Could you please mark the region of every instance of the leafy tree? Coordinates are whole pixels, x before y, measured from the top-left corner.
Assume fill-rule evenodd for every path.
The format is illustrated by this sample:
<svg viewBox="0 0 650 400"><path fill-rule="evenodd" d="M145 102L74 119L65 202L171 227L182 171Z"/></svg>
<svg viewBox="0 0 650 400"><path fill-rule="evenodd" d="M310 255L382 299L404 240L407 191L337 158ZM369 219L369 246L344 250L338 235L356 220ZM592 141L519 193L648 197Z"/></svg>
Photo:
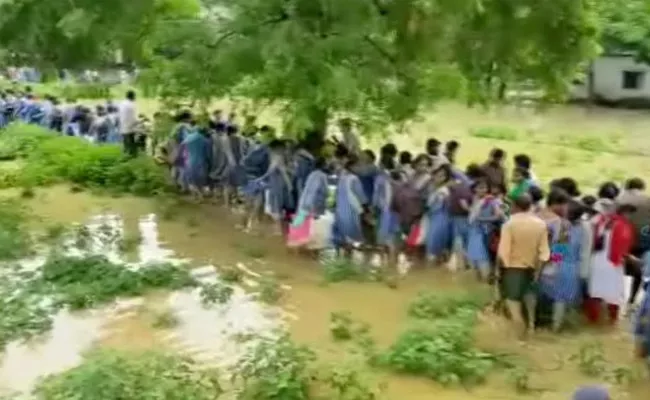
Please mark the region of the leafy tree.
<svg viewBox="0 0 650 400"><path fill-rule="evenodd" d="M136 1L124 0L50 0L46 1L28 0L5 0L0 3L0 47L14 56L14 62L45 68L76 68L93 67L101 63L114 61L119 50L126 61L133 62L146 58L148 51L149 35L169 18L185 18L195 16L199 11L199 0L140 0Z"/></svg>
<svg viewBox="0 0 650 400"><path fill-rule="evenodd" d="M548 0L542 3L530 0L204 0L205 12L196 20L179 22L158 33L157 40L161 52L152 65L148 82L162 96L183 96L205 101L217 96L234 95L264 104L273 103L280 106L293 133L305 127L325 128L328 119L334 115L349 113L372 125L389 121L402 121L415 116L421 106L446 97L469 95L471 99L486 101L498 96L492 84L531 80L551 94L561 93L567 78L571 78L579 64L594 52L597 35L594 9L591 0Z"/></svg>
<svg viewBox="0 0 650 400"><path fill-rule="evenodd" d="M604 51L609 53L620 52L627 52L636 56L639 61L650 62L650 1L646 0L626 0L624 1L602 1L599 5L599 11L600 23L602 27L601 43Z"/></svg>

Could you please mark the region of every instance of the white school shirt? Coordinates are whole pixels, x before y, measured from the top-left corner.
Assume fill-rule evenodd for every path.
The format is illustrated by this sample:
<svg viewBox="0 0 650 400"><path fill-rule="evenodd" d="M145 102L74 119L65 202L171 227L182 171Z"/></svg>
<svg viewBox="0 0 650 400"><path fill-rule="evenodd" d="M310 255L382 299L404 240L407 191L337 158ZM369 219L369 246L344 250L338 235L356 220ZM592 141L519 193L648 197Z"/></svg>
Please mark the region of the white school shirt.
<svg viewBox="0 0 650 400"><path fill-rule="evenodd" d="M138 122L136 106L134 101L129 100L125 100L120 103L118 112L119 130L120 134L124 135L125 134L134 133L137 129Z"/></svg>

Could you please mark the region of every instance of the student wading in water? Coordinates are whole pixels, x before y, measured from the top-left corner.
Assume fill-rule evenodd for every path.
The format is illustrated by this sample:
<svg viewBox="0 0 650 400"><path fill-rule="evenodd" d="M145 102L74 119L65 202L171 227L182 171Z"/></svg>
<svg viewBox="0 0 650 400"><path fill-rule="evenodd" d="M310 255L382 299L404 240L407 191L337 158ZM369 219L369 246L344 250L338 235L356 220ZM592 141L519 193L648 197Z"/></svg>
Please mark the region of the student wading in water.
<svg viewBox="0 0 650 400"><path fill-rule="evenodd" d="M498 251L498 256L502 262L502 289L507 307L516 327L523 336L533 332L535 324L534 318L537 300L537 282L541 268L550 258L547 226L542 220L531 212L532 201L529 194L525 193L514 199L511 219L502 226ZM522 306L528 321L523 320Z"/></svg>

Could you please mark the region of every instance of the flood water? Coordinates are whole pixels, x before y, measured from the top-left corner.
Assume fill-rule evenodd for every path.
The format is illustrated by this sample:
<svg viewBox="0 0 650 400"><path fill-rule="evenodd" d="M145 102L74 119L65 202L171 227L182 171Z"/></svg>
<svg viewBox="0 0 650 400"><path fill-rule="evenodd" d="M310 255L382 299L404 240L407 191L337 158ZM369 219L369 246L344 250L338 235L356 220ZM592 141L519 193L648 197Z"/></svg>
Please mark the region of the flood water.
<svg viewBox="0 0 650 400"><path fill-rule="evenodd" d="M136 253L127 258L134 263L161 260L189 260L196 274L206 280L218 279L213 266L237 266L246 272L245 285L252 285L259 275L272 271L288 287L279 307L264 306L254 301L245 287L239 288L228 304L208 309L201 306L197 292L156 293L143 299L135 299L80 315L60 314L50 337L27 345L10 345L4 355L0 372L0 387L27 390L38 376L68 368L78 363L83 352L95 346L134 349L167 347L188 353L205 362L218 365L231 363L242 349L232 338L237 334L270 332L275 327L286 325L295 339L317 350L323 361L341 362L348 357L344 347L330 340L329 317L331 312L348 310L355 319L370 324L373 337L385 347L407 326L406 308L421 290L452 290L462 287L475 287L472 274L413 269L395 289L380 283L346 283L324 286L317 262L288 252L279 239L268 235L245 235L234 228L238 218L214 206L183 205L171 220L161 217L165 212L159 202L128 197L116 198L98 197L88 193L73 193L63 187L36 190L36 197L28 201L34 213L43 218L39 223L92 221L92 216L105 215L126 232L140 231L142 242ZM421 400L434 398L442 400L480 399L530 399L566 400L578 385L586 383L607 383L588 380L569 359L585 342L597 340L603 343L608 363L629 366L634 365L632 338L625 320L617 331L585 331L557 336L542 333L525 346L513 342L506 321L491 315L483 315L476 339L482 345L524 355L530 361L532 394L517 394L507 374L495 373L485 385L471 390L444 388L429 380L372 372L385 386L385 398ZM643 400L650 391L650 384L644 383L629 387L611 387L617 399ZM173 313L179 324L167 329L153 329L152 319L163 312Z"/></svg>

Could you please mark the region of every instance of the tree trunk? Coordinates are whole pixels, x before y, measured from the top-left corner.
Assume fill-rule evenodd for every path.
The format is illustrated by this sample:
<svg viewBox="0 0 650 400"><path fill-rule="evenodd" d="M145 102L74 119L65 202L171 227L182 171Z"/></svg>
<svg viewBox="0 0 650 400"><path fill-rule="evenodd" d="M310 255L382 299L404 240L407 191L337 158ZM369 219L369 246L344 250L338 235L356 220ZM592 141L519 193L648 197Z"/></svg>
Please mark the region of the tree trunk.
<svg viewBox="0 0 650 400"><path fill-rule="evenodd" d="M312 107L309 113L309 117L311 124L313 130L318 132L323 138L327 133L328 121L329 113L327 108L317 107Z"/></svg>

